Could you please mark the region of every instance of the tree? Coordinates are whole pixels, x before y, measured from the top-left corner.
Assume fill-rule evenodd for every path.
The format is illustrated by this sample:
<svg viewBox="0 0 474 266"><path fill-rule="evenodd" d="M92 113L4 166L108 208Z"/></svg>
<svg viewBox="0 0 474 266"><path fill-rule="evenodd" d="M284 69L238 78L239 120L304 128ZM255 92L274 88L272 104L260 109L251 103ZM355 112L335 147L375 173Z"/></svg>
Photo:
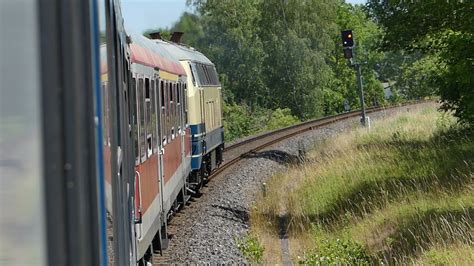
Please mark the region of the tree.
<svg viewBox="0 0 474 266"><path fill-rule="evenodd" d="M332 73L330 67L326 64L326 59L332 47L331 37L336 29L335 19L337 6L335 2L316 0L307 1L291 0L286 1L274 0L272 1L263 1L260 6L261 18L259 25L259 34L262 39L266 57L264 62L265 70L265 82L271 91L270 108L290 108L293 114L303 119L323 115L323 91L331 81Z"/></svg>
<svg viewBox="0 0 474 266"><path fill-rule="evenodd" d="M473 62L474 46L474 18L472 14L474 7L474 1L415 1L369 0L367 6L368 13L384 27L386 32L381 48L388 51L405 50L411 52L420 52L438 55L443 67L436 79L443 110L453 110L455 115L460 118L461 122L474 124L474 66Z"/></svg>
<svg viewBox="0 0 474 266"><path fill-rule="evenodd" d="M439 58L435 56L425 56L420 59L410 63L401 65L400 68L402 71L395 85L398 90L406 99L413 99L422 98L428 96L432 96L437 94L439 90L436 82L436 78L443 74L444 67L443 63L439 62Z"/></svg>
<svg viewBox="0 0 474 266"><path fill-rule="evenodd" d="M353 31L356 44L354 51L358 62L367 62L361 66L364 86L364 91L366 102L369 106L375 103L382 103L384 99L383 89L380 82L377 70L384 57L384 53L376 50L377 45L382 35L382 31L375 22L371 21L360 4L355 6L340 1L337 10L337 23L338 27L335 33L332 37L333 46L333 50L327 61L331 67L334 74L332 81L324 93L325 114L333 114L343 111L343 103L347 98L352 108L359 108L360 106L356 76L354 70L348 66L348 60L343 57L340 32L347 29L352 29Z"/></svg>

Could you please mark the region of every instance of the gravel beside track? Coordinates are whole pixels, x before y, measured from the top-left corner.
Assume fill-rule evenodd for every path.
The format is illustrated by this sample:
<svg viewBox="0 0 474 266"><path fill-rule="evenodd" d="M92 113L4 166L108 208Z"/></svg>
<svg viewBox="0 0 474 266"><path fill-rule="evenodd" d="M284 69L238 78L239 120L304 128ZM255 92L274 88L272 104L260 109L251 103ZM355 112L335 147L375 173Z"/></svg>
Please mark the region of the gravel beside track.
<svg viewBox="0 0 474 266"><path fill-rule="evenodd" d="M168 228L172 237L169 248L164 252L164 256L154 255L155 264L168 263L201 263L205 264L224 263L249 263L237 248L236 240L244 236L248 230L248 212L256 193L261 187L262 182L275 173L285 169L287 161L295 157L301 147L310 148L316 142L333 136L345 130L359 125L359 117L341 121L312 130L273 145L239 162L212 179L202 191L204 195L195 199L172 219ZM417 107L415 106L401 107L369 114L372 124L379 118L399 112L404 112Z"/></svg>

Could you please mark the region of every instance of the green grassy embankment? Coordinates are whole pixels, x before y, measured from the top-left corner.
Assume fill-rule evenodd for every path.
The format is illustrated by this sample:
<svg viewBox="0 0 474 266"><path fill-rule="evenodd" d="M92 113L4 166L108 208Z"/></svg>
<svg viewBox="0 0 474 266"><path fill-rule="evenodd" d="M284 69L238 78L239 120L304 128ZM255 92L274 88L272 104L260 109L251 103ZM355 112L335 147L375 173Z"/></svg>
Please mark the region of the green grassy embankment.
<svg viewBox="0 0 474 266"><path fill-rule="evenodd" d="M473 232L474 198L474 132L456 124L454 118L436 111L436 106L432 104L414 108L373 123L371 130L357 128L328 140L315 144L305 165L292 167L286 172L275 175L268 182L266 196L260 195L251 213L251 234L259 239L264 249L263 263L281 263L279 216L286 215L290 221L288 229L290 249L293 262L316 263L412 263L438 263L474 264Z"/></svg>

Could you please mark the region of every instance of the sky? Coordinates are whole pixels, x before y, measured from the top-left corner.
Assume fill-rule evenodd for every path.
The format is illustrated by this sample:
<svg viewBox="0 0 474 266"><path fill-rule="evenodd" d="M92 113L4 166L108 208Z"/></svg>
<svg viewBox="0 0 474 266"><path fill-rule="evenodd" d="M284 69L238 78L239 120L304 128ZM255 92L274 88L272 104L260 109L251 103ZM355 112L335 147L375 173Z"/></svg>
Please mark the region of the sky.
<svg viewBox="0 0 474 266"><path fill-rule="evenodd" d="M191 12L193 8L186 6L186 0L122 0L122 11L125 23L126 29L137 33L141 33L148 29L163 28L172 26L177 21L178 21L182 13L186 11ZM346 2L356 4L365 3L367 0L346 0Z"/></svg>

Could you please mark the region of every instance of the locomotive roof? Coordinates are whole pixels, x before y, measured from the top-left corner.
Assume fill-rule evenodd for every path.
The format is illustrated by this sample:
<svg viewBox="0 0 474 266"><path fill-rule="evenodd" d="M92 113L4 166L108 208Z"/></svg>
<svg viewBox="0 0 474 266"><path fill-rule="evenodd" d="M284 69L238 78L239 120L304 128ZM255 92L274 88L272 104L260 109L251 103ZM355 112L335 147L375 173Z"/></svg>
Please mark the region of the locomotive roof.
<svg viewBox="0 0 474 266"><path fill-rule="evenodd" d="M159 45L155 42L141 35L132 33L130 37L132 41L130 45L131 53L131 58L132 62L147 65L152 67L156 67L160 69L174 74L181 75L185 75L185 71L179 62L179 58L177 57L162 45Z"/></svg>
<svg viewBox="0 0 474 266"><path fill-rule="evenodd" d="M163 47L167 50L174 56L180 60L189 60L195 62L197 62L209 65L214 65L207 57L200 52L195 50L195 49L182 45L165 41L161 40L154 40L158 45Z"/></svg>

